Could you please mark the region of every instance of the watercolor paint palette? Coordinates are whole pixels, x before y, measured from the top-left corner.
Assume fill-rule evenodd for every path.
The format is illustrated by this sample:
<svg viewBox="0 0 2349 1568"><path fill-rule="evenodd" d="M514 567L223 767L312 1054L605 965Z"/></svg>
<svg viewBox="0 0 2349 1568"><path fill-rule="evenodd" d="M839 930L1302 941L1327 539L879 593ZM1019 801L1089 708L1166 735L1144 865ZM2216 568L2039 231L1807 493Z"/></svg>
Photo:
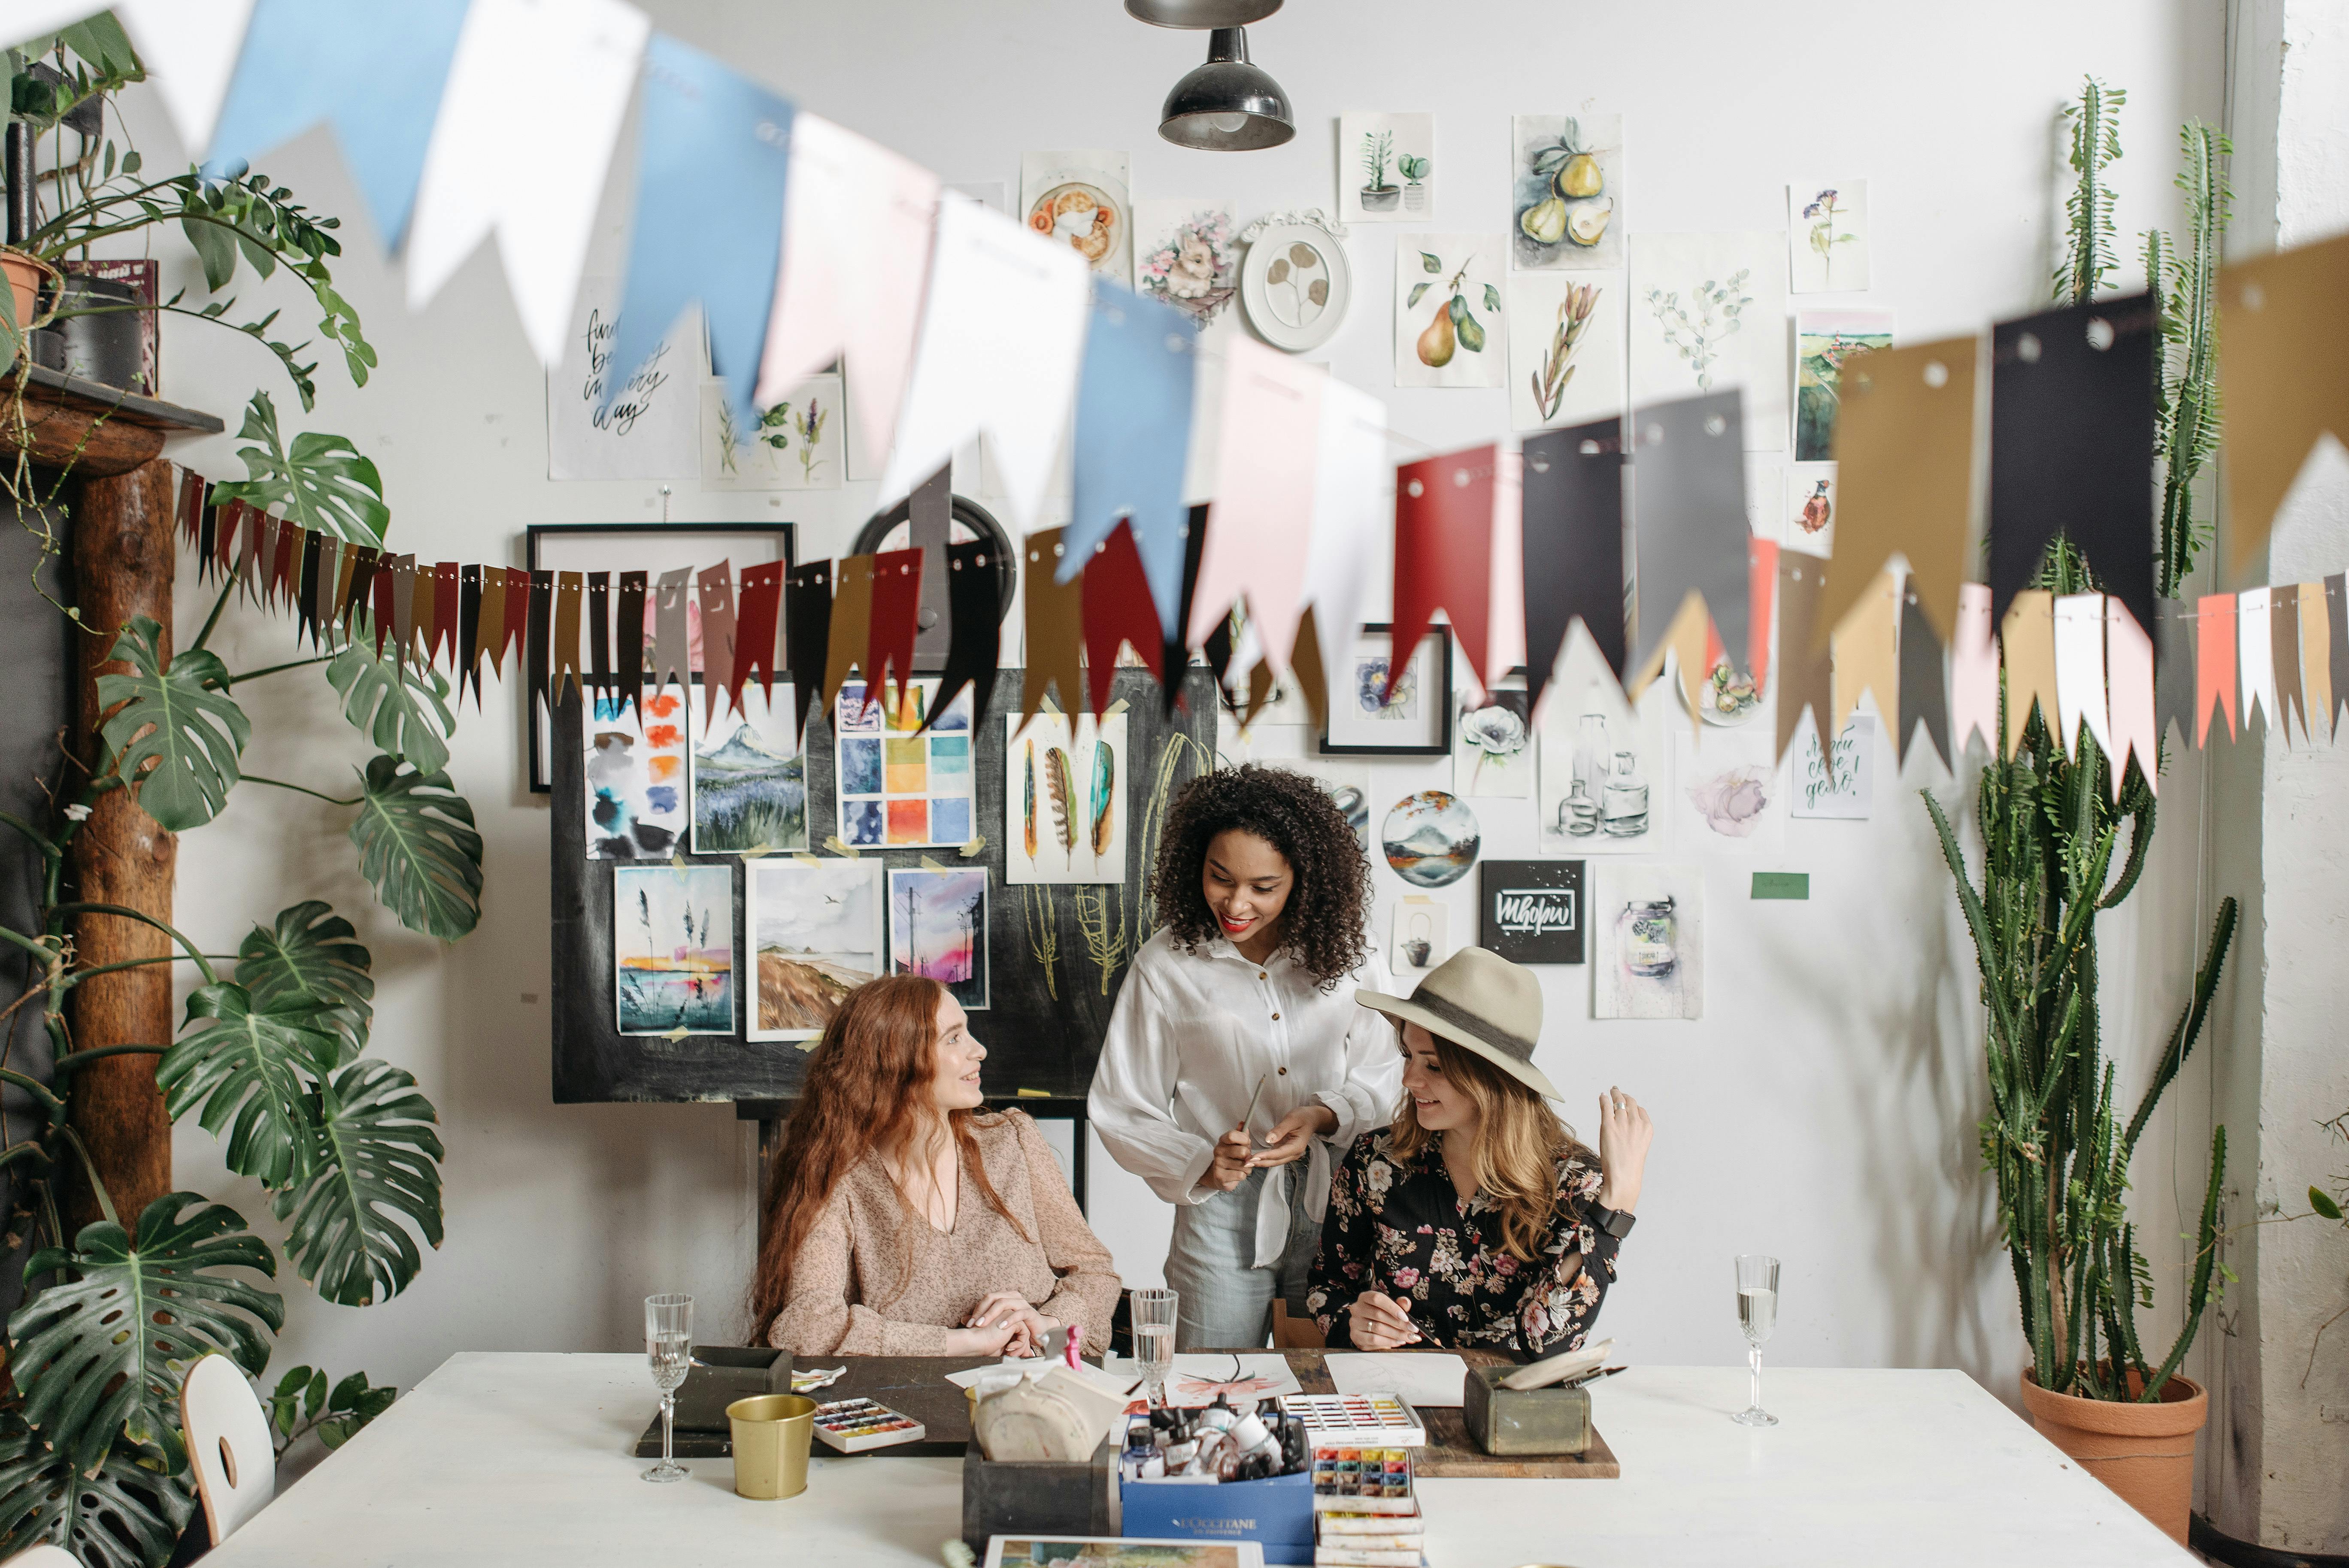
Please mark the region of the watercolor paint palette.
<svg viewBox="0 0 2349 1568"><path fill-rule="evenodd" d="M1280 1402L1285 1413L1299 1417L1305 1422L1308 1443L1314 1446L1376 1444L1384 1447L1411 1448L1426 1446L1425 1424L1409 1402L1393 1393L1363 1394L1301 1394L1284 1397Z"/></svg>
<svg viewBox="0 0 2349 1568"><path fill-rule="evenodd" d="M1317 1442L1313 1449L1311 1467L1315 1510L1383 1514L1416 1514L1418 1508L1413 1484L1413 1469L1408 1451L1399 1447L1373 1447Z"/></svg>
<svg viewBox="0 0 2349 1568"><path fill-rule="evenodd" d="M925 1425L869 1398L854 1398L818 1405L814 1418L816 1434L830 1447L845 1454L923 1440L927 1434Z"/></svg>

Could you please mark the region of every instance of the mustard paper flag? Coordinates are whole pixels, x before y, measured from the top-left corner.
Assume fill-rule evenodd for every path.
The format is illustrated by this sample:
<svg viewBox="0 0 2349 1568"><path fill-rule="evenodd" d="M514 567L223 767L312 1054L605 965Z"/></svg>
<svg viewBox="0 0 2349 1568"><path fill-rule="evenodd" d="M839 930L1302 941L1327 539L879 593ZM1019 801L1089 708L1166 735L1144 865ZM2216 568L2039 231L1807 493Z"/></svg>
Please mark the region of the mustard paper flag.
<svg viewBox="0 0 2349 1568"><path fill-rule="evenodd" d="M2053 596L2048 591L2033 589L2015 593L2001 632L2006 685L2003 756L2012 757L2017 749L2035 705L2051 732L2057 727L2060 717L2054 667Z"/></svg>
<svg viewBox="0 0 2349 1568"><path fill-rule="evenodd" d="M2330 681L2331 628L2324 585L2321 581L2297 584L2298 614L2301 640L2302 676L2310 736L2315 721L2326 723L2329 740L2333 735L2333 696Z"/></svg>
<svg viewBox="0 0 2349 1568"><path fill-rule="evenodd" d="M2342 307L2349 294L2349 233L2316 243L2227 266L2219 277L2220 385L2226 409L2224 472L2230 512L2228 534L2231 569L2240 574L2264 544L2274 517L2316 441L2326 431L2349 443L2349 316Z"/></svg>
<svg viewBox="0 0 2349 1568"><path fill-rule="evenodd" d="M1025 540L1022 586L1025 602L1025 671L1021 706L1022 726L1043 706L1048 688L1058 686L1060 708L1075 715L1083 706L1081 574L1064 584L1053 581L1063 546L1061 528L1030 533Z"/></svg>
<svg viewBox="0 0 2349 1568"><path fill-rule="evenodd" d="M1875 573L1895 551L1908 557L1912 592L1945 642L1953 635L1959 614L1958 595L1966 570L1973 449L1977 338L1968 337L1860 353L1843 367L1835 431L1837 499L1834 556L1841 566L1826 595L1816 634L1823 638L1876 583Z"/></svg>
<svg viewBox="0 0 2349 1568"><path fill-rule="evenodd" d="M1878 570L1862 593L1831 634L1831 724L1828 733L1839 737L1862 692L1873 691L1878 709L1887 723L1896 722L1899 714L1899 633L1901 593L1899 579L1892 568ZM1822 755L1832 768L1833 748L1822 747Z"/></svg>
<svg viewBox="0 0 2349 1568"><path fill-rule="evenodd" d="M1822 729L1833 698L1828 655L1813 634L1828 562L1797 552L1780 552L1776 592L1780 634L1776 667L1776 755L1783 760L1806 706L1813 711L1815 731ZM1823 736L1821 750L1826 756L1829 746Z"/></svg>
<svg viewBox="0 0 2349 1568"><path fill-rule="evenodd" d="M1643 665L1635 671L1627 691L1634 705L1649 685L1663 673L1667 654L1674 655L1678 696L1701 745L1702 732L1699 695L1709 676L1710 665L1706 657L1711 627L1706 598L1693 587L1688 591L1664 633Z"/></svg>
<svg viewBox="0 0 2349 1568"><path fill-rule="evenodd" d="M838 696L850 670L864 659L869 634L873 556L845 556L835 562L835 579L823 680L823 714L829 722L836 712Z"/></svg>

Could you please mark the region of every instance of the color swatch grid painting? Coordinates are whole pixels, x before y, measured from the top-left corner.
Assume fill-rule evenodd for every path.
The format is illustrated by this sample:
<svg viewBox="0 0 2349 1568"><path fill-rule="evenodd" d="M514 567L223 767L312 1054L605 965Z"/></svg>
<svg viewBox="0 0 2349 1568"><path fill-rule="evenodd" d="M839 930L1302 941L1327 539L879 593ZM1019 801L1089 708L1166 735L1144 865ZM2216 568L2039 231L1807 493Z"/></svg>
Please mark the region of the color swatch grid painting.
<svg viewBox="0 0 2349 1568"><path fill-rule="evenodd" d="M779 859L752 861L746 869L746 910L755 1000L748 1029L749 1039L811 1040L818 1037L851 990L883 975L881 868L874 861Z"/></svg>
<svg viewBox="0 0 2349 1568"><path fill-rule="evenodd" d="M895 707L881 696L867 706L864 683L852 680L842 686L834 712L838 836L850 846L898 848L961 846L975 836L971 694L966 686L927 732L921 727L940 684L936 677L906 682ZM900 689L892 684L889 697L898 697Z"/></svg>
<svg viewBox="0 0 2349 1568"><path fill-rule="evenodd" d="M733 912L730 866L621 867L615 871L613 921L616 1028L622 1035L732 1034L737 1028L733 990Z"/></svg>
<svg viewBox="0 0 2349 1568"><path fill-rule="evenodd" d="M1126 878L1127 722L1123 713L1098 722L1088 713L1076 717L1048 713L1036 715L1023 730L1018 715L1004 715L1007 737L1004 841L1007 883L1123 883Z"/></svg>
<svg viewBox="0 0 2349 1568"><path fill-rule="evenodd" d="M667 860L676 852L688 826L687 707L685 696L674 686L646 692L640 706L607 694L592 698L585 742L587 859L593 860Z"/></svg>

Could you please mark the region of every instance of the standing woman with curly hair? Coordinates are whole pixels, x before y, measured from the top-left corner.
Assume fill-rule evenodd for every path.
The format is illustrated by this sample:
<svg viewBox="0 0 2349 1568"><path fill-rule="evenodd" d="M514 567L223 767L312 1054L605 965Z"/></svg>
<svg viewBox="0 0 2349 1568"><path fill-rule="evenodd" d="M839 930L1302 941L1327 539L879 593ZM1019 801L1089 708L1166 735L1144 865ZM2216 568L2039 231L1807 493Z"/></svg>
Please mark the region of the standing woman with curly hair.
<svg viewBox="0 0 2349 1568"><path fill-rule="evenodd" d="M1177 1209L1165 1279L1179 1294L1178 1349L1247 1347L1266 1343L1275 1298L1300 1317L1330 1182L1331 1162L1360 1133L1387 1125L1401 1091L1392 1025L1354 1001L1356 988L1382 989L1387 975L1368 944L1369 868L1350 826L1313 779L1288 770L1251 765L1199 775L1179 792L1168 809L1152 887L1161 930L1135 954L1116 1004L1089 1100L1092 1123L1112 1156Z"/></svg>

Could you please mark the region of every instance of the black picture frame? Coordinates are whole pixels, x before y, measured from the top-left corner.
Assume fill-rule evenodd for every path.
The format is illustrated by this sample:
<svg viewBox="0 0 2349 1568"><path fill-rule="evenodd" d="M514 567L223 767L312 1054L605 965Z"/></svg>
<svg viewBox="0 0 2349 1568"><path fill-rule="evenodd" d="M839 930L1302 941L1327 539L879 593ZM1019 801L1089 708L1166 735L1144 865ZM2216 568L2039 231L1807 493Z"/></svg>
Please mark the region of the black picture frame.
<svg viewBox="0 0 2349 1568"><path fill-rule="evenodd" d="M560 562L547 547L554 542L590 541L607 545L642 541L643 556L627 561L625 570L647 570L649 580L684 564L703 570L734 555L731 550L702 560L705 552L684 542L717 537L775 540L780 553L757 557L750 563L780 559L787 571L796 564L796 523L787 521L725 522L612 523L540 523L524 527L525 566L530 570L582 568ZM548 750L550 733L543 706L529 697L524 682L530 791L542 795L551 794L553 771ZM777 630L779 658L788 645L780 614Z"/></svg>
<svg viewBox="0 0 2349 1568"><path fill-rule="evenodd" d="M1452 669L1452 634L1448 625L1430 626L1412 655L1415 662L1432 641L1434 645L1432 665L1438 689L1433 694L1435 733L1431 740L1425 723L1411 726L1413 739L1392 744L1371 743L1354 738L1333 738L1333 722L1342 704L1350 700L1355 655L1350 650L1343 666L1329 672L1329 712L1320 733L1319 750L1322 755L1390 757L1447 757L1452 753L1454 702ZM1357 629L1354 649L1381 637L1387 639L1392 658L1392 624L1372 622Z"/></svg>

